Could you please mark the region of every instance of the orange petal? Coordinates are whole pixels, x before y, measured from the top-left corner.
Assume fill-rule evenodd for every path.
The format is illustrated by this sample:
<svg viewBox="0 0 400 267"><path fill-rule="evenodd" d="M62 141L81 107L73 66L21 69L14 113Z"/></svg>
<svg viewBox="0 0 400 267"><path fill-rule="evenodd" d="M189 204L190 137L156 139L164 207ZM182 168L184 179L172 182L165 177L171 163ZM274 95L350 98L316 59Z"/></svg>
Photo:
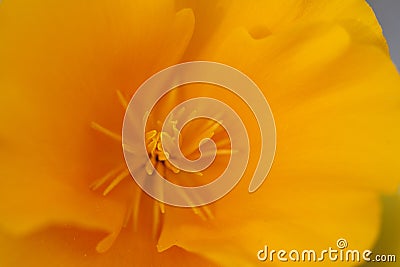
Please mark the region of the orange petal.
<svg viewBox="0 0 400 267"><path fill-rule="evenodd" d="M108 3L104 1L85 3L77 1L66 1L55 4L50 1L8 1L1 4L0 13L2 39L0 46L1 100L0 151L0 195L1 227L16 233L23 233L46 224L66 222L81 226L115 232L125 216L126 203L132 191L133 181L126 182L127 186L120 188L118 194L111 192L110 197L104 198L89 189L90 184L113 168L124 162L120 144L89 127L93 121L116 133L120 133L124 110L118 99L118 90L127 96L133 93L137 86L152 73L179 60L192 34L194 20L190 10L175 11L173 1L165 1L133 3L123 2Z"/></svg>
<svg viewBox="0 0 400 267"><path fill-rule="evenodd" d="M266 242L276 248L323 249L334 245L338 238L345 237L353 248L364 249L371 248L379 230L379 193L396 191L399 181L399 167L397 153L400 149L399 136L399 77L385 50L375 45L353 37L354 33L345 26L332 23L298 25L269 39L255 40L244 29L238 29L216 48L217 53L201 55L238 68L252 77L264 92L275 116L277 128L277 148L276 159L270 174L261 189L253 194L247 192L251 171L255 166L255 160L251 158L248 172L233 192L211 206L215 212L215 220L201 222L180 209L166 213L165 225L159 243L160 250L176 245L200 254L221 264L233 265L237 261L242 266L251 266L257 262L256 253ZM257 128L249 128L250 134ZM251 144L258 143L252 139Z"/></svg>
<svg viewBox="0 0 400 267"><path fill-rule="evenodd" d="M400 133L399 123L400 111L398 107L400 78L388 55L373 45L359 44L344 27L329 25L318 25L299 26L294 30L269 39L255 41L243 31L239 30L220 47L215 60L237 67L252 78L264 93L274 114L277 131L277 152L273 168L282 175L296 177L312 170L314 174L303 178L312 181L321 176L334 179L353 186L360 186L390 193L396 190L399 180L398 176L399 166L396 154L400 147L398 137ZM254 128L250 128L250 137L256 139L259 132ZM252 141L256 148L257 141Z"/></svg>
<svg viewBox="0 0 400 267"><path fill-rule="evenodd" d="M370 6L364 0L355 0L343 1L339 0L327 1L312 0L312 1L295 0L279 1L259 1L255 0L245 1L240 0L232 1L219 0L211 3L204 1L180 1L182 7L189 7L193 9L196 17L196 29L193 37L193 41L186 54L186 60L201 59L207 59L203 54L215 54L215 48L219 46L231 33L239 28L243 28L256 39L261 39L267 37L271 37L287 30L302 24L315 23L333 23L351 28L355 38L362 42L370 43L378 46L388 53L387 45L382 33L381 28ZM246 58L245 62L250 58Z"/></svg>
<svg viewBox="0 0 400 267"><path fill-rule="evenodd" d="M268 195L265 189L262 196L249 197L245 200L241 198L241 203L221 200L215 212L216 219L207 223L206 225L192 222L183 212L166 212L165 227L159 241L159 249L163 249L176 245L210 259L222 266L231 266L237 264L241 266L255 266L258 262L256 253L266 245L271 249L279 250L284 249L288 251L295 249L301 250L310 249L317 251L334 247L338 238L345 238L353 249L365 250L371 247L378 232L379 222L379 208L377 197L374 193L355 191L349 191L338 188L334 190L319 188L302 189L298 184L296 186L286 187L286 192L281 189ZM274 262L278 266L284 266L288 263ZM324 264L329 265L329 261Z"/></svg>
<svg viewBox="0 0 400 267"><path fill-rule="evenodd" d="M9 267L26 266L41 266L45 267L58 266L62 267L105 266L175 266L215 266L210 262L201 257L180 248L174 247L162 253L157 252L154 244L151 240L147 240L142 234L133 232L131 228L126 228L123 230L112 248L105 253L99 253L95 251L96 243L104 237L102 233L91 231L87 231L68 226L64 227L59 226L47 228L26 236L17 238L2 232L0 234L0 265Z"/></svg>

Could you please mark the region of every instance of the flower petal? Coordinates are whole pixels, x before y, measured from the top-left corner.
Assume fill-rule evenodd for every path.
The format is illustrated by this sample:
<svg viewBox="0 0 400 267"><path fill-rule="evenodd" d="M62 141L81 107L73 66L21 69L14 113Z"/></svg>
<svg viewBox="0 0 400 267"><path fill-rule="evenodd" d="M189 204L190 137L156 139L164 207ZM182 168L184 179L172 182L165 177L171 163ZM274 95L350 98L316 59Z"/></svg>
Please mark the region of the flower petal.
<svg viewBox="0 0 400 267"><path fill-rule="evenodd" d="M118 266L122 267L133 266L210 266L214 266L212 263L201 257L176 247L162 253L158 253L153 242L147 239L139 233L133 232L131 228L127 228L122 231L115 243L108 252L99 254L95 251L96 243L105 236L103 234L95 231L86 231L67 226L57 227L46 228L38 232L23 237L15 238L4 233L0 233L0 265L9 267L26 266L38 266L49 267L53 266L66 267L73 267Z"/></svg>
<svg viewBox="0 0 400 267"><path fill-rule="evenodd" d="M0 45L1 100L0 127L1 162L0 175L0 205L1 221L0 226L15 233L23 234L42 225L67 222L75 225L115 232L121 226L134 181L126 181L127 185L105 198L88 188L91 183L124 162L120 144L89 127L93 121L118 134L121 128L124 110L118 100L117 89L128 97L142 81L156 71L179 60L192 34L194 21L192 12L187 9L176 13L173 1L152 2L120 2L92 1L88 2L70 1L55 3L48 1L8 1L1 3L0 12L2 41Z"/></svg>
<svg viewBox="0 0 400 267"><path fill-rule="evenodd" d="M324 249L335 244L336 240L344 236L353 247L361 250L371 248L379 229L379 192L390 193L397 189L399 168L397 153L400 149L399 106L399 76L385 50L375 44L353 36L354 32L347 29L348 25L340 25L333 23L300 24L269 38L255 40L246 30L238 29L222 42L213 54L204 53L201 57L209 58L235 67L247 74L260 86L271 106L277 125L277 150L274 165L264 185L252 195L246 191L257 160L252 152L249 169L237 187L229 194L211 206L215 213L215 220L202 222L178 209L166 214L165 225L159 243L160 250L176 245L205 256L221 264L233 265L237 261L242 266L252 266L257 262L256 253L266 242L276 249ZM250 128L251 145L256 143L257 128ZM216 92L209 96L220 95Z"/></svg>
<svg viewBox="0 0 400 267"><path fill-rule="evenodd" d="M243 28L252 35L253 38L260 39L273 36L298 25L312 23L329 23L333 22L351 28L355 38L363 42L367 42L378 46L388 53L388 48L380 26L370 6L363 0L355 0L343 1L339 0L325 1L313 0L309 1L299 0L275 1L259 1L255 0L245 1L240 0L230 1L220 0L211 2L205 1L180 1L182 7L189 7L193 9L196 17L196 27L193 38L193 41L186 54L186 60L200 59L204 59L204 54L213 54L218 46L231 34L239 28Z"/></svg>
<svg viewBox="0 0 400 267"><path fill-rule="evenodd" d="M223 266L239 265L244 266L255 266L258 262L256 253L266 245L271 249L288 251L295 249L301 251L305 249L314 249L317 253L330 247L336 248L336 241L340 238L345 238L353 249L363 250L370 248L374 241L378 232L379 222L379 207L376 195L373 193L352 191L334 190L312 187L300 190L299 183L291 186L286 186L286 191L280 188L270 194L271 190L262 190L263 197L247 197L246 205L237 203L233 205L222 200L215 212L216 219L204 225L183 218L183 213L170 212L166 213L164 230L159 242L160 250L176 245L208 258ZM275 262L276 266L284 265L288 262ZM329 261L323 263L329 266Z"/></svg>
<svg viewBox="0 0 400 267"><path fill-rule="evenodd" d="M303 25L273 38L256 41L240 29L222 45L215 60L235 67L249 75L263 91L272 109L277 129L277 158L274 165L282 174L290 172L292 176L301 176L304 171L309 171L311 166L316 175L304 177L313 181L320 176L329 177L333 176L345 184L389 192L395 191L400 180L396 174L399 170L398 160L395 155L400 148L399 139L400 131L399 124L400 112L399 108L400 98L399 92L400 78L388 55L374 45L359 44L345 28L335 25ZM257 139L258 130L250 131L252 139Z"/></svg>
<svg viewBox="0 0 400 267"><path fill-rule="evenodd" d="M372 250L374 255L396 255L396 260L398 261L400 250L400 212L400 194L384 197L382 201L383 203L383 219L382 226L379 238ZM382 262L374 261L376 262L370 261L372 262L366 263L361 267L369 267L382 265ZM399 264L392 260L392 262L386 262L385 266L393 267ZM374 256L370 257L373 259Z"/></svg>

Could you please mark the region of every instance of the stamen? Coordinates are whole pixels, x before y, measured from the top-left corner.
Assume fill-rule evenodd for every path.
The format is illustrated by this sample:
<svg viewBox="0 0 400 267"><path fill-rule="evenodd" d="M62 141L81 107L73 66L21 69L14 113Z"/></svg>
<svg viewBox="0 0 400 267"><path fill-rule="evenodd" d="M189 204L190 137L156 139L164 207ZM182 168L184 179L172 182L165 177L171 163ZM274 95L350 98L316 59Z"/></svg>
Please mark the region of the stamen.
<svg viewBox="0 0 400 267"><path fill-rule="evenodd" d="M180 190L178 191L180 194L188 204L196 215L198 215L202 220L206 221L207 218L206 218L202 212L198 207L194 206L193 202L189 196L188 196L184 190Z"/></svg>
<svg viewBox="0 0 400 267"><path fill-rule="evenodd" d="M230 155L234 153L235 153L239 152L237 150L223 149L217 149L217 151L215 153L217 155L223 156L224 155ZM201 155L204 157L206 157L214 155L214 153L213 152L209 151L211 152L206 152Z"/></svg>
<svg viewBox="0 0 400 267"><path fill-rule="evenodd" d="M128 153L134 154L138 152L131 146L127 144L122 144L123 150L126 152L130 152Z"/></svg>
<svg viewBox="0 0 400 267"><path fill-rule="evenodd" d="M212 121L211 125L207 128L205 129L203 134L209 133L213 133L211 134L214 135L217 129L220 128L221 128L222 131L222 127L220 126L222 123L222 121L217 123L218 122Z"/></svg>
<svg viewBox="0 0 400 267"><path fill-rule="evenodd" d="M96 247L96 251L100 253L106 252L114 243L120 232L120 230L115 232L114 232L110 234L98 243Z"/></svg>
<svg viewBox="0 0 400 267"><path fill-rule="evenodd" d="M118 134L113 132L110 130L102 126L97 123L93 122L91 122L91 127L96 130L104 134L105 135L110 137L115 140L119 142L122 142L122 138L121 135Z"/></svg>
<svg viewBox="0 0 400 267"><path fill-rule="evenodd" d="M156 169L163 178L174 177L172 174L186 173L177 168L169 162L170 155L164 151L161 141L168 147L173 145L174 141L181 144L182 140L179 136L180 134L176 127L178 118L185 116L185 111L183 108L174 118L169 121L171 133L152 130L146 132L145 137L146 148L149 158L141 167L143 171L148 175L152 175ZM102 194L106 196L128 176L131 174L124 164L113 169L97 180L90 185L91 190L96 190L109 182ZM121 227L126 226L132 218L134 231L138 230L139 219L142 197L142 189L137 186L132 199L128 204L124 220ZM211 208L207 205L199 207L194 206L194 200L200 200L201 196L197 195L188 195L184 190L180 190L179 192L197 216L198 215L203 221L214 218ZM156 238L162 222L162 216L166 211L166 206L163 202L161 197L160 201L154 200L153 207L153 216L152 235ZM223 129L217 121L211 121L201 125L195 132L197 136L199 132L201 138L212 138L217 133ZM106 128L95 122L91 122L91 127L95 130L121 143L122 139L121 135ZM106 251L114 241L118 234L116 231L100 242L97 248L98 251ZM117 96L123 108L127 108L128 102L120 91L116 90ZM198 150L198 145L192 142L185 147L183 152L188 151L194 152ZM236 152L229 149L218 149L216 155L228 155ZM218 148L229 144L229 139L218 140L216 144ZM131 153L135 154L135 148L123 145L123 149ZM155 185L163 197L163 182ZM197 172L192 174L202 177L203 172ZM194 110L190 116L196 113ZM182 153L188 155L192 153ZM147 118L147 112L144 118Z"/></svg>
<svg viewBox="0 0 400 267"><path fill-rule="evenodd" d="M198 135L200 140L201 139L207 138L211 138L214 136L215 132L215 131L220 125L214 121L212 121L207 123L207 127ZM184 147L184 151L185 153L183 154L189 155L196 152L198 149L198 144L194 142L193 142Z"/></svg>
<svg viewBox="0 0 400 267"><path fill-rule="evenodd" d="M213 213L212 213L210 208L206 205L205 205L203 206L202 207L202 208L205 212L209 219L214 219L214 217Z"/></svg>
<svg viewBox="0 0 400 267"><path fill-rule="evenodd" d="M228 138L224 138L216 142L216 147L223 147L229 144L230 144L230 139Z"/></svg>
<svg viewBox="0 0 400 267"><path fill-rule="evenodd" d="M102 177L101 178L94 181L90 186L90 187L92 190L96 190L103 185L114 176L124 168L124 165L122 165L113 169L107 173Z"/></svg>
<svg viewBox="0 0 400 267"><path fill-rule="evenodd" d="M133 203L134 202L130 201L127 207L126 213L125 216L123 223L123 227L127 227L127 226L129 222L132 217L133 213Z"/></svg>
<svg viewBox="0 0 400 267"><path fill-rule="evenodd" d="M216 153L218 155L229 155L235 153L239 152L237 150L225 149L218 149Z"/></svg>
<svg viewBox="0 0 400 267"><path fill-rule="evenodd" d="M165 204L162 202L158 202L159 204L160 210L163 215L165 212Z"/></svg>
<svg viewBox="0 0 400 267"><path fill-rule="evenodd" d="M159 229L160 217L160 213L159 206L157 201L154 201L153 208L153 223L152 232L153 238L156 238L158 227Z"/></svg>
<svg viewBox="0 0 400 267"><path fill-rule="evenodd" d="M204 213L205 217L205 219L214 219L213 212L212 214L211 210L208 205L204 205L200 207ZM197 201L202 202L200 201L198 200L202 200L201 199L200 195L194 194L193 196ZM192 182L191 186L195 185Z"/></svg>
<svg viewBox="0 0 400 267"><path fill-rule="evenodd" d="M156 169L164 178L167 178L166 171L169 171L175 174L181 173L181 170L176 167L169 162L169 154L163 150L162 141L166 141L172 142L173 138L168 133L158 132L155 129L147 132L145 136L146 138L147 151L150 158L145 165L145 170L148 175L152 175ZM201 219L205 220L214 218L209 206L195 207L191 198L199 200L199 196L189 196L181 189L180 193L185 200L191 207L194 213L198 215ZM208 124L206 130L201 131L203 136L211 138L216 130L221 126L217 123L213 122ZM161 214L165 212L165 205L161 202L157 201L158 205L157 211L154 211L154 215L155 225L159 215L157 212L161 212ZM231 154L233 151L229 149L221 149L216 151L217 155L224 155ZM155 185L162 195L162 184L155 184ZM202 172L196 172L195 175L202 176ZM197 143L196 148L197 150Z"/></svg>
<svg viewBox="0 0 400 267"><path fill-rule="evenodd" d="M146 132L145 137L146 140L151 139L157 135L157 131L156 130L153 130Z"/></svg>
<svg viewBox="0 0 400 267"><path fill-rule="evenodd" d="M164 189L163 182L157 179L158 183L154 185L158 190L160 194L160 201L157 201L159 205L160 211L163 215L165 212L165 205L163 201L164 199ZM162 164L157 164L157 170L163 178L164 177L165 177L166 170L164 165Z"/></svg>
<svg viewBox="0 0 400 267"><path fill-rule="evenodd" d="M109 185L104 191L103 194L105 196L113 189L124 179L130 175L129 171L130 170L126 169L120 173Z"/></svg>
<svg viewBox="0 0 400 267"><path fill-rule="evenodd" d="M145 170L148 175L152 175L154 171L154 168L151 160L153 159L152 157L152 159L148 160L145 165Z"/></svg>
<svg viewBox="0 0 400 267"><path fill-rule="evenodd" d="M138 225L138 219L140 207L141 200L141 196L142 192L140 187L137 186L134 199L133 202L133 221L134 231L137 231Z"/></svg>
<svg viewBox="0 0 400 267"><path fill-rule="evenodd" d="M153 155L156 148L157 148L157 144L158 140L154 139L147 145L147 149L149 153Z"/></svg>
<svg viewBox="0 0 400 267"><path fill-rule="evenodd" d="M127 109L128 103L128 102L125 98L121 92L121 91L118 90L116 91L118 99L120 103L124 109Z"/></svg>
<svg viewBox="0 0 400 267"><path fill-rule="evenodd" d="M173 172L173 173L178 174L180 171L181 170L177 168L168 161L164 161L165 166Z"/></svg>

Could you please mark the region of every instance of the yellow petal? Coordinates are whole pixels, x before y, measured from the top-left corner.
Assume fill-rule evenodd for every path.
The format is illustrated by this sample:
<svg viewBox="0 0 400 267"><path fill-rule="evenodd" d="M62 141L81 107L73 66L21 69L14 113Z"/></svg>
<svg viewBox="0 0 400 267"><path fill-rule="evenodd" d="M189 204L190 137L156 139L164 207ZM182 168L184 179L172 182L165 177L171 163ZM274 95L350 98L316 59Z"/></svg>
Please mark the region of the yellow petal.
<svg viewBox="0 0 400 267"><path fill-rule="evenodd" d="M379 238L377 242L372 250L374 255L370 259L374 259L375 255L385 255L383 256L396 255L396 261L381 263L383 262L373 262L365 263L362 267L369 267L383 265L393 267L398 265L400 251L400 212L400 195L399 194L395 195L389 196L383 198L382 203L383 201L383 219L382 226Z"/></svg>

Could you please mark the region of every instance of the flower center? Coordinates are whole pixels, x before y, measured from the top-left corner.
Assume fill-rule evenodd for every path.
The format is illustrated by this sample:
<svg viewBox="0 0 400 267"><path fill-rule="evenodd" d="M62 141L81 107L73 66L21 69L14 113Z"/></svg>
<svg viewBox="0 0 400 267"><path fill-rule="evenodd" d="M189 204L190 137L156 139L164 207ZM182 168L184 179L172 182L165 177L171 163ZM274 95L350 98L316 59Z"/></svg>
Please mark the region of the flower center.
<svg viewBox="0 0 400 267"><path fill-rule="evenodd" d="M179 115L166 123L170 132L159 131L154 129L150 130L145 133L145 142L148 158L143 163L144 170L147 175L153 175L155 169L165 179L172 180L178 184L184 180L193 183L196 179L191 179L189 175L195 175L195 177L203 176L202 172L192 173L188 173L177 168L169 161L170 156L168 152L164 150L163 145L175 143L182 141L182 147L185 151L184 155L196 155L198 147L198 141L204 138L211 138L217 135L217 155L230 155L233 151L229 148L230 139L220 133L222 128L216 121L210 121L198 123L197 127L188 134L187 140L182 140L176 126ZM102 177L94 181L90 186L92 190L97 190L103 188L103 195L106 196L125 179L130 177L130 173L124 162L111 170ZM137 186L136 191L132 198L129 200L130 204L125 216L126 217L121 227L126 226L132 219L135 230L139 222L139 212L141 208L142 192L141 188ZM166 205L159 201L153 200L153 236L156 237L162 223L162 216L166 211ZM107 136L121 144L122 140L121 135L93 121L90 126L95 130ZM213 219L213 214L208 204L200 207L192 206L193 212L203 220ZM111 235L109 241L106 237L105 242L108 244L101 250L106 251L116 238L118 234L117 232ZM121 93L117 91L118 98L123 108L126 109L128 103ZM184 196L189 204L193 201L189 196ZM161 126L161 122L157 121L155 127ZM188 186L197 186L195 183ZM184 138L187 135L183 134Z"/></svg>
<svg viewBox="0 0 400 267"><path fill-rule="evenodd" d="M165 170L169 170L176 174L180 173L180 170L174 166L168 161L169 157L168 152L164 151L161 141L161 135L163 140L166 140L173 143L173 138L169 134L165 132L159 132L156 130L151 130L146 133L145 137L145 141L148 154L149 160L146 164L145 168L148 175L152 175L154 171L154 168L161 174L165 173Z"/></svg>

